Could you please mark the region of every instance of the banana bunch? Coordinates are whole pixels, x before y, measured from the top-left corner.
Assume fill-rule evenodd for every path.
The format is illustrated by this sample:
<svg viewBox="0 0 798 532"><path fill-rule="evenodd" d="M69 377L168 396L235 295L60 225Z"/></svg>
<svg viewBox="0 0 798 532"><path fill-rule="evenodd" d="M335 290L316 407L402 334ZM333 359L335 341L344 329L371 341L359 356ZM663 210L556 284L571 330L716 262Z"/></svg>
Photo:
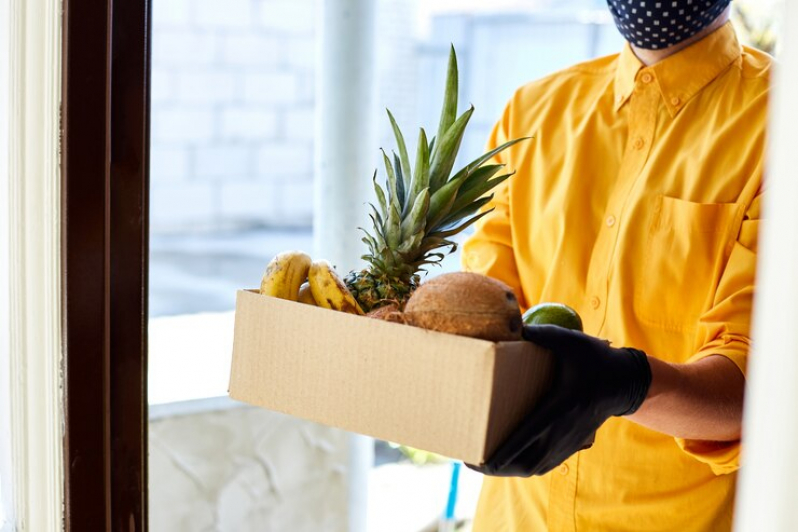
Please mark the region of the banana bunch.
<svg viewBox="0 0 798 532"><path fill-rule="evenodd" d="M327 261L312 261L309 255L300 251L287 251L279 254L269 263L261 281L260 292L263 295L289 300L354 314L364 315L363 311L342 280Z"/></svg>

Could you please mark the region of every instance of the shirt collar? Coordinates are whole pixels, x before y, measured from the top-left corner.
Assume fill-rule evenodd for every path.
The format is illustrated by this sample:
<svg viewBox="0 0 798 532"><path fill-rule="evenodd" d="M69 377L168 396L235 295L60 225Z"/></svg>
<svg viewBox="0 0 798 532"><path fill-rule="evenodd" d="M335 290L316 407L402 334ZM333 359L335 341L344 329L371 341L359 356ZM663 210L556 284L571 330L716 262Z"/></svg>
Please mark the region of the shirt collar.
<svg viewBox="0 0 798 532"><path fill-rule="evenodd" d="M675 116L687 102L713 80L733 62L741 56L742 50L733 27L729 22L703 39L651 66L647 67L636 57L629 44L625 46L618 59L614 83L615 108L617 112L630 97L634 89L636 77L645 72L653 74L665 104L671 116Z"/></svg>

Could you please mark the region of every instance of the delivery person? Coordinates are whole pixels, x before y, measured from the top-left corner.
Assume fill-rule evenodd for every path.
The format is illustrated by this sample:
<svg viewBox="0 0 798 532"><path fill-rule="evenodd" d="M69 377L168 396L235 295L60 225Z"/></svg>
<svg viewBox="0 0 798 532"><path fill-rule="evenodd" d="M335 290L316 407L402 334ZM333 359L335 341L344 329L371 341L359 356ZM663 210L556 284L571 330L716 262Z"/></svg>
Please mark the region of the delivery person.
<svg viewBox="0 0 798 532"><path fill-rule="evenodd" d="M580 64L518 89L490 137L492 147L517 137L535 136L503 153L498 160L518 172L496 196L494 211L482 221L464 248L464 268L508 282L525 308L546 301L566 303L581 314L587 335L552 326L528 327L524 337L553 351L556 360L554 384L550 392L481 469L486 475L475 519L475 531L623 532L628 531L730 531L740 450L741 421L761 203L770 56L740 45L729 21L730 0L609 0L609 9L628 44L620 54Z"/></svg>

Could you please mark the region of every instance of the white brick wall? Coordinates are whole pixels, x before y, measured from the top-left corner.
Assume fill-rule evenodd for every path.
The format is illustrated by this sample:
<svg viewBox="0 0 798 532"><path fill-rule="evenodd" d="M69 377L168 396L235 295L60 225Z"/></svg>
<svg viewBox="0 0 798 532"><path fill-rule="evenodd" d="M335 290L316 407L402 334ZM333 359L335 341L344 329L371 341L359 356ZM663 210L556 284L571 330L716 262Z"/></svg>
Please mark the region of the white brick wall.
<svg viewBox="0 0 798 532"><path fill-rule="evenodd" d="M259 26L265 29L288 33L299 33L312 34L314 30L318 11L321 7L321 0L263 0L259 2L258 17Z"/></svg>
<svg viewBox="0 0 798 532"><path fill-rule="evenodd" d="M316 40L311 36L302 35L298 36L288 36L282 41L285 43L286 53L285 57L289 64L294 65L299 68L306 69L310 71L314 70L315 66L316 50Z"/></svg>
<svg viewBox="0 0 798 532"><path fill-rule="evenodd" d="M254 72L245 74L243 95L245 103L260 104L272 104L276 105L295 103L299 96L299 82L297 74L289 72Z"/></svg>
<svg viewBox="0 0 798 532"><path fill-rule="evenodd" d="M312 144L305 142L291 142L279 141L261 146L257 155L257 176L265 178L276 176L289 176L293 178L300 177L310 182L313 168Z"/></svg>
<svg viewBox="0 0 798 532"><path fill-rule="evenodd" d="M313 181L303 180L288 177L280 180L279 194L282 199L278 207L281 217L286 220L290 220L291 223L285 225L301 225L306 226L312 224L313 214Z"/></svg>
<svg viewBox="0 0 798 532"><path fill-rule="evenodd" d="M181 103L196 104L204 104L227 103L232 102L236 94L236 85L241 85L239 80L241 76L237 71L217 69L212 70L202 69L195 70L182 70L175 73L175 99Z"/></svg>
<svg viewBox="0 0 798 532"><path fill-rule="evenodd" d="M221 117L220 135L222 139L230 141L263 141L276 138L278 133L278 121L276 111L242 106L223 109Z"/></svg>
<svg viewBox="0 0 798 532"><path fill-rule="evenodd" d="M253 14L253 0L194 0L195 19L198 26L205 28L218 29L242 29L250 27Z"/></svg>
<svg viewBox="0 0 798 532"><path fill-rule="evenodd" d="M272 224L294 226L311 224L315 111L315 89L316 27L320 0L166 0L154 8L152 123L153 154L151 175L154 183L168 185L186 182L191 197L199 197L196 203L153 200L153 230L193 230L201 218L206 226L223 227ZM409 33L415 0L379 0L383 5L377 34L391 36L380 43L381 49L395 47L401 37L401 60L415 47ZM409 94L405 87L414 84L412 64L398 69L391 65L382 74L392 89L386 95L396 103ZM396 104L396 111L409 125L413 107ZM395 64L400 57L390 53L381 57ZM154 187L155 193L162 189L174 199L175 189Z"/></svg>
<svg viewBox="0 0 798 532"><path fill-rule="evenodd" d="M194 65L210 65L216 63L219 47L219 37L212 32L195 29L157 29L153 35L153 67L168 66L178 68Z"/></svg>
<svg viewBox="0 0 798 532"><path fill-rule="evenodd" d="M417 40L408 35L408 28L413 28L416 23L417 12L412 7L415 2L425 0L381 0L377 18L377 32L378 36L377 58L379 89L379 112L378 121L379 145L387 150L395 148L395 142L391 126L384 110L388 107L401 127L411 153L415 152L418 128L423 125L430 132L430 121L419 121L417 110L417 99L418 87L423 87L423 92L430 95L434 94L429 79L418 83L417 66L420 54Z"/></svg>
<svg viewBox="0 0 798 532"><path fill-rule="evenodd" d="M217 181L225 181L239 179L245 179L252 175L251 169L252 163L251 147L241 144L214 143L210 145L195 148L195 164L194 175L202 179L213 178Z"/></svg>
<svg viewBox="0 0 798 532"><path fill-rule="evenodd" d="M203 107L171 106L160 107L153 106L152 127L153 144L189 144L193 142L208 142L214 137L214 118L212 110Z"/></svg>
<svg viewBox="0 0 798 532"><path fill-rule="evenodd" d="M178 146L174 147L164 146L159 144L152 147L150 153L152 173L151 178L154 183L178 181L185 181L189 175L189 168L190 152L188 148Z"/></svg>
<svg viewBox="0 0 798 532"><path fill-rule="evenodd" d="M183 27L189 25L192 17L191 0L166 0L164 1L158 1L153 3L153 21L156 26L156 29L172 27Z"/></svg>
<svg viewBox="0 0 798 532"><path fill-rule="evenodd" d="M315 19L320 0L164 0L154 7L151 174L153 182L152 227L155 232L258 225L308 225L313 166ZM180 184L185 184L187 200L178 201ZM303 203L295 210L289 202L300 196ZM286 180L296 183L287 189L281 184ZM292 197L282 198L284 191Z"/></svg>
<svg viewBox="0 0 798 532"><path fill-rule="evenodd" d="M173 72L165 68L153 68L151 74L151 99L153 104L171 101L174 96L174 87Z"/></svg>
<svg viewBox="0 0 798 532"><path fill-rule="evenodd" d="M292 141L312 141L315 134L315 110L311 107L306 107L293 110L286 116L285 132L286 138Z"/></svg>
<svg viewBox="0 0 798 532"><path fill-rule="evenodd" d="M173 183L157 182L153 180L151 184L151 222L154 227L182 227L189 226L206 229L212 228L216 220L207 216L216 210L216 186L211 183Z"/></svg>
<svg viewBox="0 0 798 532"><path fill-rule="evenodd" d="M153 16L152 125L152 174L153 184L152 227L154 231L194 230L198 227L241 227L253 225L310 225L315 124L314 79L318 11L323 0L157 0ZM586 45L573 34L581 29L575 24L568 25L570 36L557 28L546 33L546 58L540 57L542 28L532 17L464 14L437 15L429 37L418 37L416 9L424 0L377 0L377 73L379 81L378 106L391 108L414 151L418 125L424 125L432 135L438 118L449 42L454 42L460 55L462 111L472 98L478 108L463 147L464 157L479 151L511 88L552 69L588 56ZM384 112L379 113L380 145L390 150L395 144ZM174 201L185 183L187 201ZM565 34L570 43L558 44L557 38ZM379 153L374 145L375 165ZM525 54L511 53L522 48ZM167 193L169 200L158 197Z"/></svg>
<svg viewBox="0 0 798 532"><path fill-rule="evenodd" d="M282 225L281 214L278 210L283 199L278 197L278 188L276 184L266 181L258 181L256 182L232 182L224 183L219 186L219 216L224 219L237 221L241 223L260 223Z"/></svg>
<svg viewBox="0 0 798 532"><path fill-rule="evenodd" d="M221 58L224 64L234 66L240 65L253 67L272 66L277 66L285 54L285 46L283 40L276 35L266 34L258 30L249 32L227 34L223 37ZM244 72L261 72L258 68L245 69Z"/></svg>

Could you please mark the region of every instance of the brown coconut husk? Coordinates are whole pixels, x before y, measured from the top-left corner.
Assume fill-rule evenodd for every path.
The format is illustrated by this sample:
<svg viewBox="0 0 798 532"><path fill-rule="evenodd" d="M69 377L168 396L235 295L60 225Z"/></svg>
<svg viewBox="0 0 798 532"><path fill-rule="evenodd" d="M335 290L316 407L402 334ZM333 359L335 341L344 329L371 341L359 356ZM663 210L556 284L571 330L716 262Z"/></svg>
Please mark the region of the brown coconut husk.
<svg viewBox="0 0 798 532"><path fill-rule="evenodd" d="M458 272L439 276L421 285L413 294L405 307L404 318L408 324L432 330L497 342L521 340L523 322L518 302L512 290L502 282L479 274L463 272Z"/></svg>
<svg viewBox="0 0 798 532"><path fill-rule="evenodd" d="M405 324L406 320L404 314L399 309L398 304L392 303L393 304L386 305L372 311L367 314L368 317L385 321Z"/></svg>

